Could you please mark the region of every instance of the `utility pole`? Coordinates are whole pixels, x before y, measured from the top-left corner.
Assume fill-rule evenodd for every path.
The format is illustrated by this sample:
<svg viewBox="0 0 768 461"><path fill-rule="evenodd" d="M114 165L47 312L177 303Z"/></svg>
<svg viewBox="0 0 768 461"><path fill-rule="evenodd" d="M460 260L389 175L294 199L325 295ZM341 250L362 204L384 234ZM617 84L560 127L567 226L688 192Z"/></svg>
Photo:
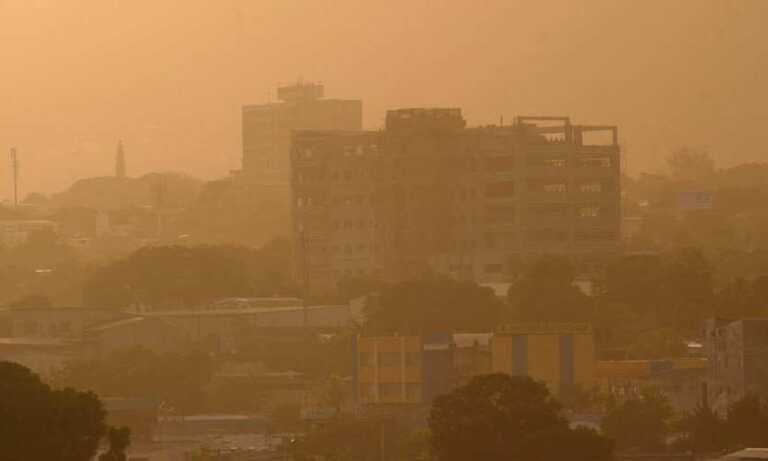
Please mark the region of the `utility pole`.
<svg viewBox="0 0 768 461"><path fill-rule="evenodd" d="M304 328L308 330L309 325L308 316L309 279L309 267L308 269L309 259L307 255L308 246L306 240L306 228L302 219L299 225L300 242L302 259L302 286L303 296L302 295L303 318Z"/></svg>
<svg viewBox="0 0 768 461"><path fill-rule="evenodd" d="M10 149L10 161L12 173L13 185L13 197L14 208L18 208L18 185L19 165L17 151L15 147Z"/></svg>

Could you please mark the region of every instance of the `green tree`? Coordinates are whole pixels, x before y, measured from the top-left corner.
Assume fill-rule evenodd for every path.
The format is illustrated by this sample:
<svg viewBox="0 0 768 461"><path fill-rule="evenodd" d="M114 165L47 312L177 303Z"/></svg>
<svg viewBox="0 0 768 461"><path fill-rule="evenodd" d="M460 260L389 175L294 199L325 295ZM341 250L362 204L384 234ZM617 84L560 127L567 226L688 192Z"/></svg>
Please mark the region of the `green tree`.
<svg viewBox="0 0 768 461"><path fill-rule="evenodd" d="M630 450L648 451L652 452L664 449L670 431L673 412L668 400L661 393L651 389L646 389L639 398L631 398L614 407L609 410L602 423L603 433L615 441L617 450L625 451Z"/></svg>
<svg viewBox="0 0 768 461"><path fill-rule="evenodd" d="M536 460L557 459L552 457L566 455L577 459L610 460L612 451L610 443L594 432L586 429L572 430L560 412L562 407L550 394L545 385L526 377L512 377L501 373L475 377L466 385L436 399L432 407L429 418L430 440L432 454L437 461L464 461L469 459L496 460Z"/></svg>
<svg viewBox="0 0 768 461"><path fill-rule="evenodd" d="M100 440L106 429L104 422L105 414L100 401L94 394L71 389L53 390L27 368L13 362L0 362L0 416L2 420L0 427L0 459L7 461L90 461L96 453Z"/></svg>

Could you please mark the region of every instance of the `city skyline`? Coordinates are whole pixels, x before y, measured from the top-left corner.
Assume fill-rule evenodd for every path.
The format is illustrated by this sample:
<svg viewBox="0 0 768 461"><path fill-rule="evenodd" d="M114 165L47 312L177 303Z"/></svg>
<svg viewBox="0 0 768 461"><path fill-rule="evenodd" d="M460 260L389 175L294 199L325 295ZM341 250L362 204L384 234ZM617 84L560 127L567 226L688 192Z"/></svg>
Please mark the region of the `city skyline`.
<svg viewBox="0 0 768 461"><path fill-rule="evenodd" d="M111 172L115 139L125 139L134 175L160 170L177 170L205 179L220 177L240 166L240 107L274 101L274 87L299 79L324 82L336 97L363 99L363 128L381 128L384 111L404 107L462 107L470 126L490 124L514 114L553 113L621 125L630 172L662 168L665 155L683 144L707 148L721 165L760 160L766 134L759 127L765 113L761 103L766 65L760 58L768 42L758 20L767 7L764 2L706 2L710 7L690 9L691 2L655 5L599 1L579 5L558 1L535 6L492 1L477 7L456 4L436 10L429 3L395 6L343 4L330 8L300 2L272 3L233 1L214 4L193 0L180 9L170 1L153 2L152 8L138 3L82 1L76 3L8 0L0 4L3 38L0 54L10 64L0 79L4 103L0 109L0 150L17 146L22 163L21 190L51 193L64 189L77 179ZM0 168L0 197L9 198L9 169L5 161Z"/></svg>

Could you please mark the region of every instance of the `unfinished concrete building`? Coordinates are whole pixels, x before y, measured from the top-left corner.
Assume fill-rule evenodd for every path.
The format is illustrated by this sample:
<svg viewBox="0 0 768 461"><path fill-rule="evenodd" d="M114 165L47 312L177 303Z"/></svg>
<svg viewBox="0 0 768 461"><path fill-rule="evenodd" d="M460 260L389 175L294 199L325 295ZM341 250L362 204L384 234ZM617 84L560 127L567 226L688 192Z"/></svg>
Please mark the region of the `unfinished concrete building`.
<svg viewBox="0 0 768 461"><path fill-rule="evenodd" d="M308 282L311 290L330 290L345 276L369 275L386 280L409 279L430 270L477 280L500 280L517 271L520 262L537 255L554 254L590 258L613 254L619 250L620 228L619 151L616 126L573 126L567 117L518 117L512 125L466 128L460 109L402 109L388 112L384 131L294 131L291 153L294 233L297 275ZM585 142L586 133L607 132L609 142L594 146Z"/></svg>

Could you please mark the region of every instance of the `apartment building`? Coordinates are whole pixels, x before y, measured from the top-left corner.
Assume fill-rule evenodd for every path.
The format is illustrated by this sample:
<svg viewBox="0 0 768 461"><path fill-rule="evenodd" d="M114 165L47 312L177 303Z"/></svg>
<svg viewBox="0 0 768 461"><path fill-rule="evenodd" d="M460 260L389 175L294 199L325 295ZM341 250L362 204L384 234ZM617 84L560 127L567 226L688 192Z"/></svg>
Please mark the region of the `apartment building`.
<svg viewBox="0 0 768 461"><path fill-rule="evenodd" d="M331 290L342 277L353 275L372 275L387 280L407 279L429 270L477 280L500 280L517 269L520 260L543 254L569 255L582 258L597 258L616 253L620 247L620 164L617 127L573 125L568 117L517 117L512 125L467 128L459 108L440 109L405 109L388 111L383 131L307 130L294 132L291 152L294 238L297 276L309 283L311 290ZM592 134L607 134L607 143L589 143Z"/></svg>
<svg viewBox="0 0 768 461"><path fill-rule="evenodd" d="M324 85L311 83L298 83L294 85L279 87L277 90L278 102L255 105L242 106L242 138L243 152L242 163L243 173L255 183L266 185L282 185L287 187L289 183L289 154L292 130L302 129L343 130L360 130L362 126L362 102L358 100L324 99Z"/></svg>

